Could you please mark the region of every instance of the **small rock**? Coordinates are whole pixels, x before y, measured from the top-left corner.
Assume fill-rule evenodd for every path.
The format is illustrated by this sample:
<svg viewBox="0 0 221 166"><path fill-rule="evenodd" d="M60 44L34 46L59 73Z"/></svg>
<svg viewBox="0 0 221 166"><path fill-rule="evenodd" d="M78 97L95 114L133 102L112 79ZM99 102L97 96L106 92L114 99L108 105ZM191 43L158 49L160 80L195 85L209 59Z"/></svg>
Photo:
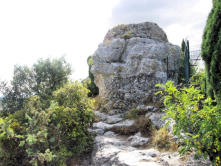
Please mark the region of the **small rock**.
<svg viewBox="0 0 221 166"><path fill-rule="evenodd" d="M145 109L149 111L151 111L156 107L152 106L146 106Z"/></svg>
<svg viewBox="0 0 221 166"><path fill-rule="evenodd" d="M93 128L97 128L100 129L105 130L109 129L113 127L114 126L103 122L98 122L93 124Z"/></svg>
<svg viewBox="0 0 221 166"><path fill-rule="evenodd" d="M136 134L137 135L131 136L128 138L128 141L131 141L130 145L134 147L142 146L147 144L149 140L149 138L147 138L141 137L141 133L140 132Z"/></svg>
<svg viewBox="0 0 221 166"><path fill-rule="evenodd" d="M134 123L136 121L132 120L127 120L129 119L125 120L121 122L114 124L114 127L131 127Z"/></svg>
<svg viewBox="0 0 221 166"><path fill-rule="evenodd" d="M154 149L149 149L145 151L145 154L152 157L156 157L159 156L160 153L158 153L160 152Z"/></svg>
<svg viewBox="0 0 221 166"><path fill-rule="evenodd" d="M142 110L148 112L148 111L152 111L156 108L153 106L147 106L143 105L139 105L138 104L137 109Z"/></svg>
<svg viewBox="0 0 221 166"><path fill-rule="evenodd" d="M145 117L148 117L151 121L154 126L158 129L163 127L165 123L165 120L162 120L162 117L165 116L165 113L157 112L150 112L146 114Z"/></svg>
<svg viewBox="0 0 221 166"><path fill-rule="evenodd" d="M100 135L104 134L104 130L102 129L88 129L89 132L93 135Z"/></svg>
<svg viewBox="0 0 221 166"><path fill-rule="evenodd" d="M119 109L113 109L109 111L108 114L110 115L114 115L118 114L123 113L123 111Z"/></svg>
<svg viewBox="0 0 221 166"><path fill-rule="evenodd" d="M104 133L104 130L100 129L95 129L97 130L94 130L97 135L100 135Z"/></svg>
<svg viewBox="0 0 221 166"><path fill-rule="evenodd" d="M117 123L123 120L122 115L121 114L117 114L117 115L110 116L109 115L105 121L106 123L111 124Z"/></svg>
<svg viewBox="0 0 221 166"><path fill-rule="evenodd" d="M108 131L104 133L104 136L116 136L117 134L111 131Z"/></svg>
<svg viewBox="0 0 221 166"><path fill-rule="evenodd" d="M106 114L99 111L94 111L95 115L96 116L101 120L106 120L107 119L107 115Z"/></svg>

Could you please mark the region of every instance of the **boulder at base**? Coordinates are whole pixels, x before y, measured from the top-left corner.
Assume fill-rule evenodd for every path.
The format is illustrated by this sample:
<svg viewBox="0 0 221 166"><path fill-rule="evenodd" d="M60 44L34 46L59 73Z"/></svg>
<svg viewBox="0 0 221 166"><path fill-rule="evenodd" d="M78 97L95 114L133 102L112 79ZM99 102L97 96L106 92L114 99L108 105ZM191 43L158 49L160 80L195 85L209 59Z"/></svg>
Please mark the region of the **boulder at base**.
<svg viewBox="0 0 221 166"><path fill-rule="evenodd" d="M180 47L170 44L168 41L166 35L160 27L156 23L144 22L146 23L124 25L120 25L110 30L106 35L102 44L101 43L93 56L92 72L94 75L96 84L99 88L99 95L107 110L116 109L127 110L140 104L149 105L153 104L155 105L160 104L160 99L153 94L156 92L155 84L160 83L165 83L168 79L177 81L180 52Z"/></svg>

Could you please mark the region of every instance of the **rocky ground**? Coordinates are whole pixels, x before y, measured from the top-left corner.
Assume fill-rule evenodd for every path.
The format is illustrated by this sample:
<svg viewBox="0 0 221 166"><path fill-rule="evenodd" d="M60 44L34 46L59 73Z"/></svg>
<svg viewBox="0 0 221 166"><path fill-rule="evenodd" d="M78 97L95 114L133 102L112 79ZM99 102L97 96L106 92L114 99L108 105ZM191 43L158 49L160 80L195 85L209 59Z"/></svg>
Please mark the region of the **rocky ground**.
<svg viewBox="0 0 221 166"><path fill-rule="evenodd" d="M148 146L150 143L150 137L146 136L145 137L139 132L132 135L128 135L123 134L122 130L131 131L128 129L134 128L135 121L133 120L124 119L124 113L118 110L113 110L108 113L102 113L98 111L95 111L96 116L98 117L99 121L93 124L93 128L89 130L95 135L95 143L93 153L92 151L91 161L89 161L89 158L80 165L83 166L89 165L94 166L208 166L210 165L208 161L200 160L194 160L192 156L187 157L183 157L178 154L178 152L161 152L150 146Z"/></svg>

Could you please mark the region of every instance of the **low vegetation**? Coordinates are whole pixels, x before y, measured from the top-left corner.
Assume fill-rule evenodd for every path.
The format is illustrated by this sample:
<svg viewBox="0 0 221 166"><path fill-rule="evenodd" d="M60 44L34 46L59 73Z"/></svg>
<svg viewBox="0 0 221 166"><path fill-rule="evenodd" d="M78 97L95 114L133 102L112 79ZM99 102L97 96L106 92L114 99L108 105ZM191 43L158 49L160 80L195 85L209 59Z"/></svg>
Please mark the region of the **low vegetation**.
<svg viewBox="0 0 221 166"><path fill-rule="evenodd" d="M183 145L180 149L181 153L191 152L195 151L198 155L205 156L209 156L210 160L215 164L220 165L221 151L221 127L220 118L221 120L220 106L215 104L215 101L208 97L208 98L203 94L199 88L195 88L194 86L186 87L180 89L173 85L173 81L169 81L164 85L156 85L164 90L158 92L164 96L164 101L166 116L165 118L172 118L175 122L173 127L173 131Z"/></svg>
<svg viewBox="0 0 221 166"><path fill-rule="evenodd" d="M93 101L92 99L88 98L88 92L90 91L78 82L68 83L54 78L53 76L63 75L67 74L57 73L58 71L66 73L62 68L57 68L57 65L51 65L52 69L56 68L59 70L52 70L56 73L52 75L47 75L48 79L42 80L38 90L36 93L29 93L30 88L25 92L23 96L18 96L18 99L22 99L18 108L14 100L11 106L15 105L15 107L10 107L10 111L8 112L3 111L4 114L0 117L0 165L4 166L8 165L21 166L19 165L32 166L38 166L42 165L53 166L63 166L67 165L68 160L75 156L79 156L88 152L91 148L93 142L93 138L87 130L93 120L94 116L92 111ZM42 72L46 74L48 69L43 70L44 67L51 67L44 64L52 61L45 60L47 61L41 61ZM8 108L9 99L7 102L8 96L4 96L3 100L6 104L3 108ZM23 79L22 81L25 82L27 77L21 77L18 75L14 75L14 80L18 80L15 77ZM21 94L14 90L13 85L12 91L8 91L12 94ZM27 87L31 84L25 84L19 88ZM46 80L49 83L53 78L52 84L46 84ZM60 62L56 60L51 62ZM31 92L35 92L31 88Z"/></svg>
<svg viewBox="0 0 221 166"><path fill-rule="evenodd" d="M137 119L138 118L140 114L140 110L135 107L132 107L125 115L125 119Z"/></svg>

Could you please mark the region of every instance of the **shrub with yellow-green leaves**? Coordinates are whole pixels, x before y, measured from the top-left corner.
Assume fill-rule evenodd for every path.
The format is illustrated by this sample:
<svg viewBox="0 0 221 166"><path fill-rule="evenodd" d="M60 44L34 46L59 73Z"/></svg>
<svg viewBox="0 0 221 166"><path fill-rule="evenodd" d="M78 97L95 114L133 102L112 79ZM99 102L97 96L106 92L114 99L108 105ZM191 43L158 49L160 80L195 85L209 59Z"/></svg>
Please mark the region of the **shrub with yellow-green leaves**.
<svg viewBox="0 0 221 166"><path fill-rule="evenodd" d="M52 166L59 166L66 165L67 159L73 156L77 156L90 150L93 139L87 129L93 121L93 114L92 109L93 101L87 97L88 91L82 84L76 82L72 84L68 84L54 92L53 99L49 108L45 110L42 109L42 103L39 96L31 97L23 110L19 111L4 118L0 118L0 165L28 165L39 166L43 165Z"/></svg>
<svg viewBox="0 0 221 166"><path fill-rule="evenodd" d="M169 81L164 85L156 85L161 88L162 86L163 90L157 93L162 93L164 97L164 101L166 116L165 118L172 118L175 122L173 129L175 135L183 142L183 146L180 150L181 153L190 152L196 151L195 152L202 156L208 156L214 164L221 165L220 159L221 157L221 108L218 106L214 106L214 101L210 98L206 98L199 89L197 89L192 86L180 89L173 85L173 81Z"/></svg>

